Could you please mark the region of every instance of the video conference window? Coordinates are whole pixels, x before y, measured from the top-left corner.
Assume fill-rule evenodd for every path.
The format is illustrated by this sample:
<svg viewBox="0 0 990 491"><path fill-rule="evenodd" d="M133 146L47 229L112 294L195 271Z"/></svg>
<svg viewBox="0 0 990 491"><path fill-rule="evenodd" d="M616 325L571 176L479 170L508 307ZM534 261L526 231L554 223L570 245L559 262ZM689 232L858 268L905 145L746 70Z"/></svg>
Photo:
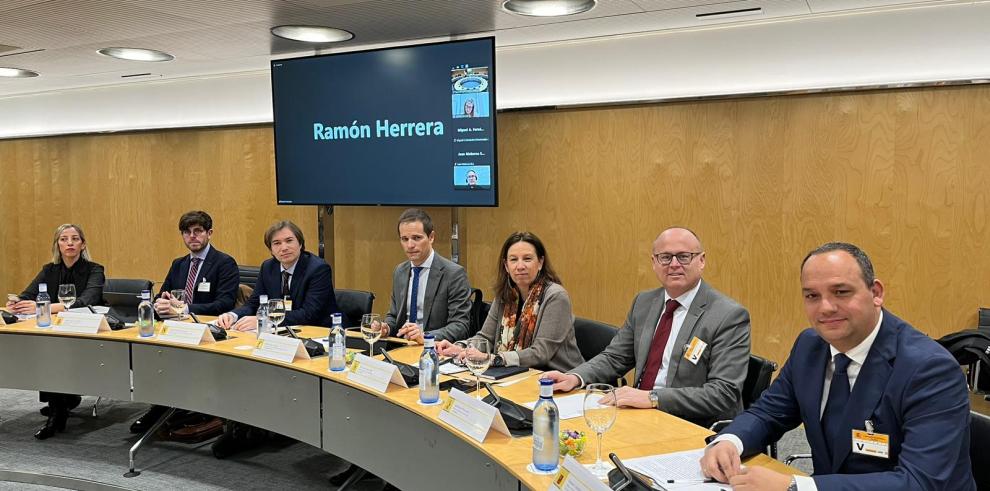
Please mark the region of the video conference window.
<svg viewBox="0 0 990 491"><path fill-rule="evenodd" d="M451 69L452 105L452 115L456 118L486 117L490 116L489 99L489 72L488 67L472 67L465 65Z"/></svg>
<svg viewBox="0 0 990 491"><path fill-rule="evenodd" d="M461 164L455 164L454 169L454 188L458 190L486 190L491 188L491 167L487 165Z"/></svg>

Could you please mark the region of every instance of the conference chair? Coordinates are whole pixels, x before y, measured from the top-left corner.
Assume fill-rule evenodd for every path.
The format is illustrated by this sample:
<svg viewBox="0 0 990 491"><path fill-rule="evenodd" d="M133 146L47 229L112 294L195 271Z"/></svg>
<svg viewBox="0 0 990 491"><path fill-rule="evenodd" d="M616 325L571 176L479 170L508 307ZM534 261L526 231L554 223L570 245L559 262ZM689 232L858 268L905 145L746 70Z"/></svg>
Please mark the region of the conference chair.
<svg viewBox="0 0 990 491"><path fill-rule="evenodd" d="M239 275L239 283L248 286L253 290L256 286L260 272L260 267L238 265Z"/></svg>
<svg viewBox="0 0 990 491"><path fill-rule="evenodd" d="M976 411L971 411L970 434L970 450L971 464L974 478L978 489L982 490L986 489L990 489L990 448L987 444L990 440L990 416L988 416Z"/></svg>
<svg viewBox="0 0 990 491"><path fill-rule="evenodd" d="M602 352L609 344L617 332L618 328L608 324L593 320L579 317L575 317L574 322L574 328L577 345L583 358L587 361Z"/></svg>
<svg viewBox="0 0 990 491"><path fill-rule="evenodd" d="M480 331L487 315L490 304L486 305L483 299L483 291L477 288L473 288L470 296L471 300L470 316L469 321L469 332L467 337L473 336Z"/></svg>
<svg viewBox="0 0 990 491"><path fill-rule="evenodd" d="M362 315L372 313L375 296L372 292L359 290L341 289L335 289L336 304L343 315L343 322L345 327L358 325L361 321Z"/></svg>
<svg viewBox="0 0 990 491"><path fill-rule="evenodd" d="M772 375L778 368L777 363L759 356L751 353L748 364L747 374L743 384L742 393L742 398L743 408L747 409L758 400L764 391L770 386L772 379ZM713 423L710 429L717 433L726 427L733 420L722 420ZM771 457L777 459L777 442L772 442L768 447L768 452Z"/></svg>

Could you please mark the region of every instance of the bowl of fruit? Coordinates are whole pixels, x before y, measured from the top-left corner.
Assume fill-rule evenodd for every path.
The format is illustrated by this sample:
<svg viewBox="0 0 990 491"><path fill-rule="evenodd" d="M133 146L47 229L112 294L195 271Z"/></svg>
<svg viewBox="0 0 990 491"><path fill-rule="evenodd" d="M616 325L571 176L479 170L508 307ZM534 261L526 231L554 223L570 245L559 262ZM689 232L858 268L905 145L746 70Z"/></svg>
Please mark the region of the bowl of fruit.
<svg viewBox="0 0 990 491"><path fill-rule="evenodd" d="M587 440L586 434L582 431L570 430L564 430L559 433L559 450L561 456L571 455L573 457L579 457L583 453Z"/></svg>

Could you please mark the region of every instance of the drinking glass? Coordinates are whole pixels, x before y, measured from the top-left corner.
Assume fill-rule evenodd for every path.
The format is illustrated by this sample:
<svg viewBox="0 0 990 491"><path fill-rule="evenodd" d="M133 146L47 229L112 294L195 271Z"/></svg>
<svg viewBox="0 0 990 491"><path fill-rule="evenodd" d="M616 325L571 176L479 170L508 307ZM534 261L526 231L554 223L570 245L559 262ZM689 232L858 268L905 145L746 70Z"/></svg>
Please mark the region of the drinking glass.
<svg viewBox="0 0 990 491"><path fill-rule="evenodd" d="M374 356L374 344L382 335L382 322L379 314L363 314L360 327L361 329L361 333L364 338L369 344L369 356Z"/></svg>
<svg viewBox="0 0 990 491"><path fill-rule="evenodd" d="M591 384L586 387L586 391L583 403L583 412L586 423L597 435L598 444L596 462L588 468L598 479L607 480L610 466L602 462L601 455L603 434L614 424L618 410L614 404L599 404L600 399L607 398L614 401L614 387L608 384Z"/></svg>
<svg viewBox="0 0 990 491"><path fill-rule="evenodd" d="M77 297L76 294L76 288L74 284L59 284L58 297L59 301L63 304L65 310L68 310L75 301Z"/></svg>
<svg viewBox="0 0 990 491"><path fill-rule="evenodd" d="M184 315L186 306L185 290L183 289L170 290L171 299L169 300L170 306L177 320L182 319L186 316Z"/></svg>
<svg viewBox="0 0 990 491"><path fill-rule="evenodd" d="M277 333L279 325L283 322L286 315L286 308L284 300L280 299L269 299L267 309L269 322L274 326L273 330Z"/></svg>
<svg viewBox="0 0 990 491"><path fill-rule="evenodd" d="M476 381L476 399L481 400L480 383L480 374L484 373L490 366L493 358L491 351L491 344L487 339L481 338L471 338L467 342L464 359L466 367L475 375Z"/></svg>

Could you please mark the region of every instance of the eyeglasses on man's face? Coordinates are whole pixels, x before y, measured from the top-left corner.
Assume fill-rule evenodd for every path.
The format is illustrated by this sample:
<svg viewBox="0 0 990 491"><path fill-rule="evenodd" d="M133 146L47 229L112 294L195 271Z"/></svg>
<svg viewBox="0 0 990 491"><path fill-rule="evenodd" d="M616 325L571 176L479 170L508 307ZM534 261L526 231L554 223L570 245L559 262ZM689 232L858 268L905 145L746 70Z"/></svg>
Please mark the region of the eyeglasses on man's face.
<svg viewBox="0 0 990 491"><path fill-rule="evenodd" d="M703 254L703 251L699 252L690 252L668 253L656 253L651 256L661 265L670 265L675 257L678 263L684 266L690 264L695 257Z"/></svg>

